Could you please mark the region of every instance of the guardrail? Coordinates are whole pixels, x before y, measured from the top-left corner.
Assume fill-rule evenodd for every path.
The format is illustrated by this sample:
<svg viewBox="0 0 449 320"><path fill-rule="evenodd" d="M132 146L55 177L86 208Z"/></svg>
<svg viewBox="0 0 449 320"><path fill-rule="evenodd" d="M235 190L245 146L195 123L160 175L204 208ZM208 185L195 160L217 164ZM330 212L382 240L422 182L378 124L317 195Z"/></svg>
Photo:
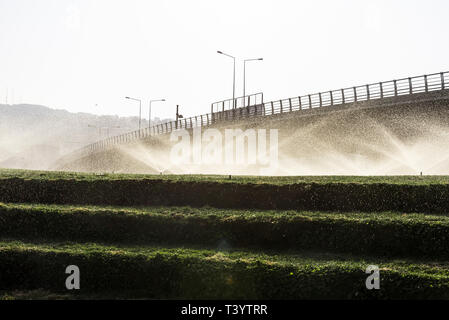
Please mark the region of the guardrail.
<svg viewBox="0 0 449 320"><path fill-rule="evenodd" d="M213 103L212 102L211 109L211 114L220 112L224 112L228 110L238 108L242 108L257 105L262 105L264 101L263 100L263 93L257 93L246 96L242 97L238 97L234 99L229 99Z"/></svg>
<svg viewBox="0 0 449 320"><path fill-rule="evenodd" d="M345 104L350 103L394 97L449 89L449 72L442 72L433 74L412 77L352 87L328 91L275 101L264 104L265 108L265 115L270 115L287 112Z"/></svg>
<svg viewBox="0 0 449 320"><path fill-rule="evenodd" d="M75 152L81 155L105 149L115 145L145 138L151 136L168 133L178 129L190 129L196 127L202 127L211 125L217 122L235 120L248 117L267 116L284 113L345 104L422 93L449 89L449 72L438 73L369 84L365 85L322 92L264 103L262 98L262 102L258 105L257 98L258 94L240 98L244 107L230 109L232 99L213 104L211 113L159 124L154 126L98 141ZM221 112L218 109L221 103ZM251 106L253 100L255 104ZM213 107L217 108L216 112Z"/></svg>

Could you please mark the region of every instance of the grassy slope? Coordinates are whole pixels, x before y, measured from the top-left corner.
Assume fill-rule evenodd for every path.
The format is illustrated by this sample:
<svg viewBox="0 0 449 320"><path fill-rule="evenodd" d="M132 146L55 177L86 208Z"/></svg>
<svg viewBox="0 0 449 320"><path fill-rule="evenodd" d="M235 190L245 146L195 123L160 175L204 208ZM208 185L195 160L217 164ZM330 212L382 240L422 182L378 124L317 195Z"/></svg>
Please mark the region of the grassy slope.
<svg viewBox="0 0 449 320"><path fill-rule="evenodd" d="M29 243L4 241L0 243L1 274L8 274L8 279L3 288L7 290L11 282L15 284L14 279L28 279L27 289L45 288L63 292L62 286L65 278L63 271L68 264L77 264L80 268L85 289L80 292L94 294L100 290L108 292L132 289L135 295L156 296L164 295L168 298L186 297L215 298L305 298L316 297L339 298L375 297L416 298L448 297L449 279L449 265L445 263L433 263L408 260L389 260L374 258L362 259L350 256L311 253L291 254L268 254L244 251L220 252L213 250L179 248L107 246L92 243L86 244ZM365 271L367 265L377 264L381 269L382 290L373 292L364 289Z"/></svg>
<svg viewBox="0 0 449 320"><path fill-rule="evenodd" d="M24 239L45 239L81 241L98 241L108 243L156 243L170 245L200 245L212 247L222 244L222 246L285 250L294 249L308 250L313 249L339 252L366 253L388 256L413 256L449 258L449 215L402 214L393 212L370 213L310 212L306 211L238 210L209 208L173 207L115 207L12 204L0 204L0 234L13 238Z"/></svg>
<svg viewBox="0 0 449 320"><path fill-rule="evenodd" d="M385 184L416 185L443 184L449 184L449 176L348 176L284 176L280 177L258 176L233 176L229 180L229 176L213 175L155 175L133 174L112 174L108 173L102 174L81 173L69 172L60 172L40 171L9 169L0 169L0 179L16 178L27 179L38 179L55 180L60 179L89 180L125 180L129 179L136 180L148 179L153 180L185 181L202 182L239 183L269 184L280 185L285 185L299 183L316 183L320 184L337 183L376 184L380 183Z"/></svg>
<svg viewBox="0 0 449 320"><path fill-rule="evenodd" d="M337 212L278 210L243 210L179 207L149 207L75 206L28 204L0 204L0 264L1 297L63 297L66 292L63 288L65 265L76 264L82 268L83 289L77 297L108 297L185 298L248 298L253 299L348 298L449 298L449 266L447 262L449 217L446 211L440 211L438 215L428 215L417 213L405 214L393 212ZM221 183L289 185L299 183L332 184L331 188L346 191L340 184L360 184L355 193L349 195L349 205L357 205L350 201L364 199L360 193L366 186L378 184L399 185L405 192L398 195L387 192L386 196L406 203L416 195L422 195L422 188L430 188L428 194L442 193L435 198L444 201L449 177L245 177L208 176L102 175L12 170L0 170L0 179L65 180L86 181L123 180L167 180L171 182L216 182ZM365 268L371 264L380 265L382 291L369 291L365 289ZM253 239L253 248L229 250L233 241L238 244L246 244ZM50 192L39 182L29 192ZM430 257L412 260L411 256L419 256L431 252ZM276 236L276 252L270 245L273 241ZM132 242L143 235L140 245ZM409 186L424 186L414 191ZM391 250L385 255L379 255L385 249ZM366 199L371 199L373 194L364 194ZM229 240L214 246L220 239ZM79 243L63 243L69 239ZM319 197L313 201L321 202L325 200ZM432 203L433 198L422 197ZM427 185L438 185L435 190ZM163 243L169 237L172 243ZM352 256L341 252L352 252Z"/></svg>
<svg viewBox="0 0 449 320"><path fill-rule="evenodd" d="M449 212L449 184L445 183L448 177L372 177L237 177L229 180L222 176L149 176L144 175L132 177L128 175L90 175L63 173L44 173L25 171L11 171L9 178L4 174L0 184L0 202L10 202L109 205L134 206L138 205L193 206L199 207L206 206L225 208L289 209L327 211L358 211L369 212L390 211L440 213Z"/></svg>
<svg viewBox="0 0 449 320"><path fill-rule="evenodd" d="M300 267L310 267L318 269L322 267L331 266L353 267L364 271L368 265L377 264L382 268L401 272L409 272L413 274L434 277L449 277L449 262L425 261L417 259L393 259L374 257L362 257L346 254L307 252L294 252L282 253L239 250L216 250L212 249L159 246L127 245L108 245L97 243L83 243L27 241L8 240L2 239L0 243L0 251L33 252L59 254L79 254L87 256L98 254L153 258L159 255L168 256L175 256L179 258L190 258L203 259L207 261L240 262L248 263L259 262L270 265Z"/></svg>
<svg viewBox="0 0 449 320"><path fill-rule="evenodd" d="M208 207L196 208L185 206L172 206L168 207L162 206L149 206L133 207L111 206L69 205L45 204L10 203L0 203L0 210L18 210L33 213L66 215L71 214L100 215L123 215L131 217L147 216L148 217L158 217L170 219L181 219L198 218L207 221L217 220L221 221L244 220L258 222L268 222L273 223L281 221L325 221L338 222L340 221L367 224L377 223L382 224L389 224L393 223L402 224L423 224L431 226L449 227L449 214L440 214L436 215L417 213L403 213L390 211L384 212L369 213L363 212L333 212L288 210L224 209Z"/></svg>
<svg viewBox="0 0 449 320"><path fill-rule="evenodd" d="M363 223L379 222L380 223L398 223L402 224L413 223L424 223L430 225L435 225L449 227L449 213L435 215L418 213L380 212L375 213L357 212L332 212L288 210L224 209L209 207L195 208L187 206L142 206L138 207L108 206L74 205L40 204L14 203L0 203L0 210L22 210L28 212L62 214L94 214L138 216L145 215L143 216L174 218L185 219L192 217L204 219L217 219L225 221L230 221L234 219L243 219L248 220L274 222L282 219L291 220L301 219L305 221L351 221Z"/></svg>

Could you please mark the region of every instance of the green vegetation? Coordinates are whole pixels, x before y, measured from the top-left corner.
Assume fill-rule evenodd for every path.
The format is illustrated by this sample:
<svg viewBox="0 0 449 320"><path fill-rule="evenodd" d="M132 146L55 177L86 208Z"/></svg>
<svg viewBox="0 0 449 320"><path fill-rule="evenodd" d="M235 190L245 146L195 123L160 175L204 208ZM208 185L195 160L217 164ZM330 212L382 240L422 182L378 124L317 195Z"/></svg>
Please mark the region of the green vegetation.
<svg viewBox="0 0 449 320"><path fill-rule="evenodd" d="M231 247L286 250L316 250L337 252L377 254L383 256L449 257L449 215L402 214L393 212L371 213L347 213L329 212L238 210L207 208L175 207L110 207L10 204L0 204L0 234L6 237L24 239L48 239L85 242L90 241L109 243L137 243L141 244L162 243L169 245L200 245L214 247L226 239L226 246Z"/></svg>
<svg viewBox="0 0 449 320"><path fill-rule="evenodd" d="M40 288L54 292L65 292L61 285L65 280L64 268L70 264L78 265L84 272L82 278L83 287L82 294L92 294L99 291L108 292L118 292L119 296L124 294L135 297L144 296L148 298L215 298L290 299L313 298L421 298L448 297L449 275L449 264L429 264L403 260L360 259L347 256L308 254L271 255L245 251L235 251L229 252L212 250L176 248L107 246L91 243L66 244L26 243L14 241L0 243L0 272L6 280L2 283L4 290L18 290ZM365 270L369 264L378 264L382 266L382 291L369 291L364 288ZM23 279L20 288L8 279Z"/></svg>
<svg viewBox="0 0 449 320"><path fill-rule="evenodd" d="M63 300L78 299L82 296L76 295L64 293L60 293L56 294L52 292L40 289L34 290L24 290L0 291L0 300ZM84 298L90 298L95 299L95 296L87 296Z"/></svg>
<svg viewBox="0 0 449 320"><path fill-rule="evenodd" d="M257 299L304 299L317 298L358 299L449 298L449 177L248 177L198 176L101 175L13 170L0 170L0 299L100 299L104 298ZM65 268L73 263L81 268L81 291L65 291ZM369 290L365 288L367 265L378 265L381 269L381 290Z"/></svg>
<svg viewBox="0 0 449 320"><path fill-rule="evenodd" d="M6 178L0 180L0 201L9 202L60 204L142 206L193 206L197 207L208 206L220 208L275 209L313 210L324 211L393 211L435 213L449 212L449 184L426 184L350 183L320 183L310 182L287 184L222 183L217 181L201 181L186 177L184 181L171 179L112 179L102 178L86 180L74 179L47 179L45 173L40 179Z"/></svg>
<svg viewBox="0 0 449 320"><path fill-rule="evenodd" d="M346 176L232 176L229 180L229 176L217 175L157 175L135 174L120 174L106 173L96 174L90 173L68 172L35 171L31 170L7 169L0 169L0 179L18 178L23 179L66 180L88 181L99 180L159 180L177 182L207 182L255 184L285 185L303 183L314 183L318 184L341 183L346 184L350 183L361 184L382 184L415 185L449 185L449 176Z"/></svg>

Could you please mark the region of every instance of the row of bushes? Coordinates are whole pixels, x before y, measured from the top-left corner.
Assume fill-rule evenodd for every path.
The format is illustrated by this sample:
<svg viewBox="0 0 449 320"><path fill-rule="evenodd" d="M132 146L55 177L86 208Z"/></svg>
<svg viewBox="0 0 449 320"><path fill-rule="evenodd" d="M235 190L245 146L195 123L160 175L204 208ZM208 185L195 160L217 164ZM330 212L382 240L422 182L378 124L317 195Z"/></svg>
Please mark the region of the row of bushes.
<svg viewBox="0 0 449 320"><path fill-rule="evenodd" d="M218 215L209 216L188 214L179 215L161 214L131 214L109 210L93 211L46 209L40 208L0 206L0 236L18 239L46 239L89 242L130 243L155 243L167 245L204 245L210 247L230 248L243 247L251 248L285 250L316 250L385 256L449 258L449 228L447 224L428 223L424 221L403 219L397 220L367 219L322 219L318 217L282 216L268 215L252 217L244 214L230 218Z"/></svg>
<svg viewBox="0 0 449 320"><path fill-rule="evenodd" d="M68 292L65 288L65 270L68 265L77 265L80 269L80 290L72 293L85 295L107 292L108 296L115 292L119 296L131 297L186 299L321 299L325 298L342 299L372 298L379 299L410 299L449 298L449 285L446 276L432 277L425 274L401 272L389 269L381 271L381 290L366 290L365 285L366 275L364 271L365 266L355 264L289 265L266 263L262 261L228 260L213 260L196 256L192 257L166 253L149 256L132 254L119 251L114 253L100 252L81 253L73 252L61 252L48 250L3 248L0 252L0 281L3 290L30 290L38 288L55 292Z"/></svg>
<svg viewBox="0 0 449 320"><path fill-rule="evenodd" d="M435 212L449 212L449 185L442 185L350 184L331 183L327 184L305 183L286 185L222 183L212 182L173 182L161 180L105 180L87 181L65 180L28 180L14 178L0 180L0 201L5 202L51 203L64 204L133 205L173 205L210 206L223 208L286 209L311 210L374 211Z"/></svg>

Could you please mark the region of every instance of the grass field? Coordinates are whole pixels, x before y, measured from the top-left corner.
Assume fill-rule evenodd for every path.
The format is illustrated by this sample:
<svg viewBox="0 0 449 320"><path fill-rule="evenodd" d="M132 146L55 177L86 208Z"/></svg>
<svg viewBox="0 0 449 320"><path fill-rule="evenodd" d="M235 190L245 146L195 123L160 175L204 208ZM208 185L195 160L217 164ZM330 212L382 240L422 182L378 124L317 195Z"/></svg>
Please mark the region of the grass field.
<svg viewBox="0 0 449 320"><path fill-rule="evenodd" d="M352 212L348 213L270 210L234 210L230 209L177 207L143 207L79 206L28 204L0 204L0 232L6 237L25 239L52 239L58 241L80 241L113 242L143 244L162 243L168 245L200 245L212 247L224 241L227 247L245 247L259 249L275 249L281 252L289 250L323 250L347 253L369 253L383 256L444 257L449 258L449 215L404 214L393 212L368 213ZM20 228L14 226L19 220Z"/></svg>
<svg viewBox="0 0 449 320"><path fill-rule="evenodd" d="M447 177L262 177L182 176L98 175L14 170L0 170L0 227L0 299L68 299L139 298L162 299L168 298L199 299L308 299L314 298L357 299L449 298L449 214ZM69 291L65 289L65 267L72 264L79 265L81 272L81 290ZM367 290L365 286L367 265L379 265L381 272L381 290Z"/></svg>
<svg viewBox="0 0 449 320"><path fill-rule="evenodd" d="M42 179L46 180L71 179L80 181L105 180L160 180L178 182L210 182L229 183L286 185L300 183L312 183L323 184L336 183L377 184L421 185L443 184L449 185L449 176L272 176L231 176L215 175L156 175L134 174L120 174L104 173L100 174L69 172L56 172L9 169L0 169L0 179L18 178L23 179Z"/></svg>
<svg viewBox="0 0 449 320"><path fill-rule="evenodd" d="M57 271L67 265L75 264L85 271L83 275L84 292L95 292L100 289L109 292L116 292L118 296L177 299L182 298L256 299L345 298L387 297L392 298L448 298L449 290L449 263L424 262L409 260L391 260L309 252L282 254L273 254L236 250L232 251L169 247L127 246L109 246L91 243L86 244L48 243L28 243L13 241L0 243L1 273L11 278L27 276L18 288L16 283L4 281L3 289L23 289L29 286L38 286L42 289L63 292L59 289L65 278L64 274ZM365 268L372 264L378 264L382 266L383 291L369 291L364 288Z"/></svg>
<svg viewBox="0 0 449 320"><path fill-rule="evenodd" d="M369 212L388 211L433 213L438 214L449 212L449 184L443 183L448 177L378 177L374 178L364 177L262 177L235 177L231 179L221 176L145 176L115 175L89 175L65 173L46 173L6 170L0 176L0 202L60 204L140 206L185 206L271 210L290 209L297 210Z"/></svg>

